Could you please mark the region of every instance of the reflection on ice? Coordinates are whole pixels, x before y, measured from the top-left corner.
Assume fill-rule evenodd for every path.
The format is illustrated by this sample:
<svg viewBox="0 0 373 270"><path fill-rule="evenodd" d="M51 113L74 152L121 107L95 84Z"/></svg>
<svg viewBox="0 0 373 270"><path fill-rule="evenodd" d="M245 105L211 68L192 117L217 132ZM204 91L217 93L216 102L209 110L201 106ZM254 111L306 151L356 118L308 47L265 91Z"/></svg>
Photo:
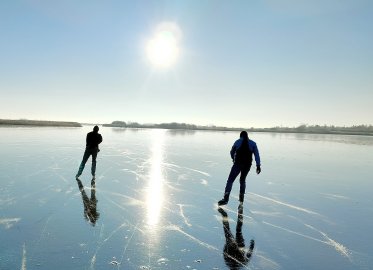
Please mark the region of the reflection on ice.
<svg viewBox="0 0 373 270"><path fill-rule="evenodd" d="M155 130L153 135L152 150L152 154L149 161L151 169L150 170L148 183L146 203L147 211L147 224L151 227L157 224L160 217L163 199L163 184L164 180L163 171L164 140L164 130Z"/></svg>
<svg viewBox="0 0 373 270"><path fill-rule="evenodd" d="M24 242L23 246L22 259L22 261L21 270L26 270L26 247Z"/></svg>
<svg viewBox="0 0 373 270"><path fill-rule="evenodd" d="M255 242L252 238L250 241L250 244L248 249L245 248L245 241L243 237L242 231L243 221L243 207L241 204L238 209L237 223L236 228L236 235L234 236L231 231L229 224L228 215L220 206L218 210L222 217L223 226L226 242L224 246L223 255L226 265L231 269L241 269L241 267L246 267L250 260L255 246Z"/></svg>
<svg viewBox="0 0 373 270"><path fill-rule="evenodd" d="M91 184L91 194L90 199L87 195L84 189L82 182L78 179L76 179L77 182L81 193L83 202L84 210L84 216L87 221L89 221L92 226L95 226L96 222L100 215L97 210L97 203L96 194L95 181L96 180L92 179Z"/></svg>

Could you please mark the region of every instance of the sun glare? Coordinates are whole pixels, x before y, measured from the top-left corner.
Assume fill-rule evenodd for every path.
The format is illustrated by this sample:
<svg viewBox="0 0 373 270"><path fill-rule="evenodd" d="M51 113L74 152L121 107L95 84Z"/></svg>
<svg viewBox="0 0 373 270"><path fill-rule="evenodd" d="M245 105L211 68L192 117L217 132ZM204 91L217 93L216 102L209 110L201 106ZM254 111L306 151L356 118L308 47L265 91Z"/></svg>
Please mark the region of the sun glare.
<svg viewBox="0 0 373 270"><path fill-rule="evenodd" d="M149 226L149 228L153 228L159 221L161 213L163 198L163 183L164 179L163 172L163 160L164 150L163 146L164 138L164 130L155 130L153 134L153 142L152 155L149 161L151 165L151 169L149 175L148 189L147 196L147 223Z"/></svg>
<svg viewBox="0 0 373 270"><path fill-rule="evenodd" d="M167 68L173 65L176 61L180 53L179 43L181 36L181 32L179 28L176 24L172 23L162 23L157 27L153 37L149 40L147 44L146 51L148 58L152 65L156 67L163 68Z"/></svg>

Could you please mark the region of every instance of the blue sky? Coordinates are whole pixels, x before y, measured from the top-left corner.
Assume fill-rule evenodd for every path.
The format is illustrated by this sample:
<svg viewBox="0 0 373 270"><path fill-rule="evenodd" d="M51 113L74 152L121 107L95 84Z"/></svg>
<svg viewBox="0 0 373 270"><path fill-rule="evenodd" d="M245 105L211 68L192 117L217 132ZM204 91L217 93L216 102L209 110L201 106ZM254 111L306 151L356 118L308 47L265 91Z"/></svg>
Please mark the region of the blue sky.
<svg viewBox="0 0 373 270"><path fill-rule="evenodd" d="M238 127L296 126L302 124L348 125L373 123L373 1L353 0L306 1L302 0L184 1L21 1L0 1L0 83L1 103L0 118L21 119L63 120L96 123L108 123L117 120L145 123L182 122L207 125L211 124ZM181 32L177 42L179 53L174 63L166 68L159 68L151 63L146 53L146 47L158 25L165 22L175 24Z"/></svg>

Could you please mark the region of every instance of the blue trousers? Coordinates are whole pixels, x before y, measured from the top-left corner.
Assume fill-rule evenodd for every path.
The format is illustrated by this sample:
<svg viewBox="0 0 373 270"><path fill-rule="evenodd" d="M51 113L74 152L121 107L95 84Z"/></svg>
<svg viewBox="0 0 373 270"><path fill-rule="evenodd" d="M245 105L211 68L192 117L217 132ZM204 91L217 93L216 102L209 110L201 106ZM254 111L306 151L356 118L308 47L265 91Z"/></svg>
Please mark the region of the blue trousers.
<svg viewBox="0 0 373 270"><path fill-rule="evenodd" d="M90 156L92 155L92 163L91 172L93 176L95 175L96 167L96 160L98 152L98 148L86 148L84 153L82 162L81 163L79 168L78 175L81 175L84 169L86 163Z"/></svg>
<svg viewBox="0 0 373 270"><path fill-rule="evenodd" d="M235 163L232 167L226 184L225 190L225 194L230 194L234 182L238 175L240 174L240 194L244 194L245 193L246 185L246 177L249 171L250 171L251 165L240 165Z"/></svg>

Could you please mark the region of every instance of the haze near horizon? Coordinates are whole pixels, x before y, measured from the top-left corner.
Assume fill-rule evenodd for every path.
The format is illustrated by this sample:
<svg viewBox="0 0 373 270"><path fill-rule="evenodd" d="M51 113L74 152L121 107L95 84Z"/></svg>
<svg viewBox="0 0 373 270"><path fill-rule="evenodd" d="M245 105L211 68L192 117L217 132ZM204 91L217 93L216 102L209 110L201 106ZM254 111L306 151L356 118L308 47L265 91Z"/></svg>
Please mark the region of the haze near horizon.
<svg viewBox="0 0 373 270"><path fill-rule="evenodd" d="M145 123L180 122L202 125L217 125L235 127L297 126L301 124L343 125L373 124L373 90L373 1L303 1L287 0L279 2L271 0L259 1L115 1L109 2L44 1L30 0L26 1L1 1L0 6L0 88L2 103L0 118L75 121L85 123L110 123L117 120Z"/></svg>

